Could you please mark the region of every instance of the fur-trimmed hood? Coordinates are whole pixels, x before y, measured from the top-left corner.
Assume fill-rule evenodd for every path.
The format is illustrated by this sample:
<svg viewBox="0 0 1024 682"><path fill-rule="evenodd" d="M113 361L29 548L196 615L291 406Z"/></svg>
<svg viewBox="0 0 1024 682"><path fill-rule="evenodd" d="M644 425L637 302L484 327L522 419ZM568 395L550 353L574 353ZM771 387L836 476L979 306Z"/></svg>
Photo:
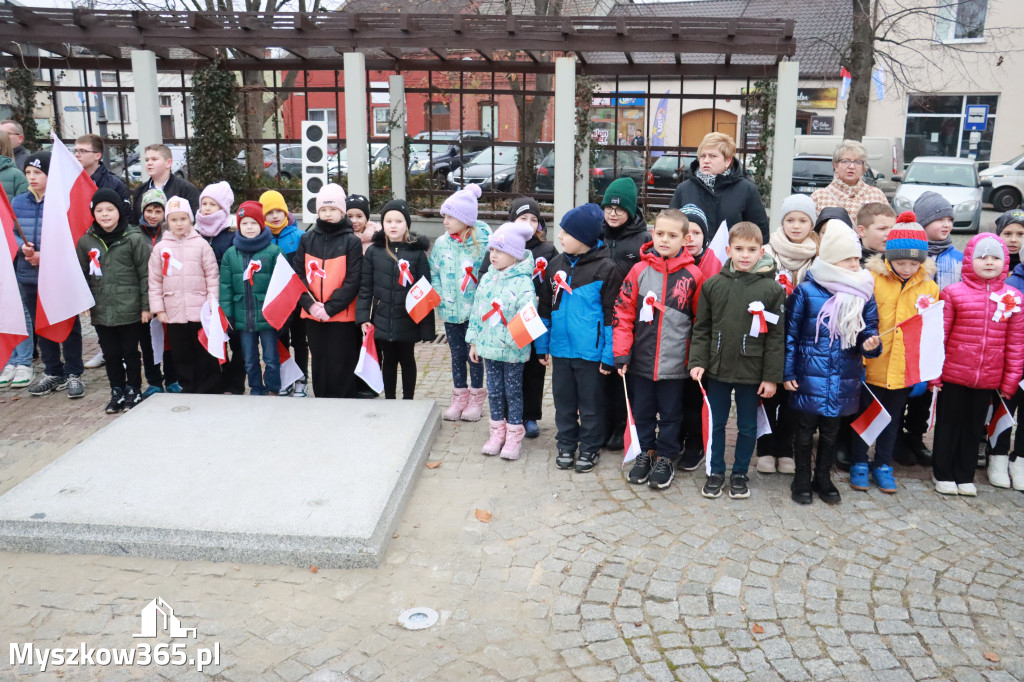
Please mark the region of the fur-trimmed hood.
<svg viewBox="0 0 1024 682"><path fill-rule="evenodd" d="M874 274L882 276L887 276L894 274L885 258L883 252L870 257L863 266ZM922 269L928 278L933 278L937 270L937 265L933 257L928 257L922 264Z"/></svg>
<svg viewBox="0 0 1024 682"><path fill-rule="evenodd" d="M402 246L413 250L428 251L430 246L430 242L426 237L410 231L412 241L405 241L397 243ZM390 243L383 229L373 233L371 239L371 243L381 247L387 247Z"/></svg>

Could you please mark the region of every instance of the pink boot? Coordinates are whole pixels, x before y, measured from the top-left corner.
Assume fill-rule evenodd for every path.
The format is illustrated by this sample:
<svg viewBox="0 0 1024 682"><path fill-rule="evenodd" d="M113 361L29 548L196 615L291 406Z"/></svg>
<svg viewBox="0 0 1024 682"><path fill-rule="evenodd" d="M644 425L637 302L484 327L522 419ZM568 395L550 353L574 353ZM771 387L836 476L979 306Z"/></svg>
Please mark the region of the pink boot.
<svg viewBox="0 0 1024 682"><path fill-rule="evenodd" d="M522 424L508 424L506 431L506 439L505 444L500 453L501 458L508 460L517 460L520 458L522 441L525 435L525 426Z"/></svg>
<svg viewBox="0 0 1024 682"><path fill-rule="evenodd" d="M459 420L469 401L469 388L454 388L450 405L443 413L443 420L454 421Z"/></svg>
<svg viewBox="0 0 1024 682"><path fill-rule="evenodd" d="M498 455L502 450L506 435L506 422L503 420L498 421L490 420L489 424L490 436L482 448L481 452L486 455Z"/></svg>
<svg viewBox="0 0 1024 682"><path fill-rule="evenodd" d="M468 406L461 412L461 420L472 422L479 421L483 413L484 403L487 397L487 392L485 388L469 388L469 401Z"/></svg>

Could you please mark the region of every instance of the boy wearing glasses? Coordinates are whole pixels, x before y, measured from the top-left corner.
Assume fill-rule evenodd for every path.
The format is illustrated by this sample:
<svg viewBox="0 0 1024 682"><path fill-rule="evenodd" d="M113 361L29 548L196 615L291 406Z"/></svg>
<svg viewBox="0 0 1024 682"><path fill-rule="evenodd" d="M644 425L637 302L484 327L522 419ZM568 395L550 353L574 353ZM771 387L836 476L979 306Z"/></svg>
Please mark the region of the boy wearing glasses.
<svg viewBox="0 0 1024 682"><path fill-rule="evenodd" d="M104 143L98 135L92 134L85 134L76 139L73 153L99 189L107 188L116 192L124 205L125 210L130 214L131 208L131 194L124 182L110 171L102 162L104 147Z"/></svg>

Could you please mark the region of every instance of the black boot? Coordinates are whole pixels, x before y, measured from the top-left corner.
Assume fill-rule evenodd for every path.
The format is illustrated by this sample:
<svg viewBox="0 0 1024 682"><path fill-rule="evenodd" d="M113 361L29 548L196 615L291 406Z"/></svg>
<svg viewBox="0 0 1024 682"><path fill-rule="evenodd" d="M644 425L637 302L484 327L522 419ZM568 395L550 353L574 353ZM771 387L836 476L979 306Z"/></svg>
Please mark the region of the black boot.
<svg viewBox="0 0 1024 682"><path fill-rule="evenodd" d="M835 453L835 465L837 469L848 473L852 464L849 445L843 438L837 440L834 451Z"/></svg>
<svg viewBox="0 0 1024 682"><path fill-rule="evenodd" d="M901 430L897 437L896 443L893 452L893 460L897 463L903 466L915 466L917 462L912 446L914 437ZM930 463L930 451L929 453L929 465Z"/></svg>
<svg viewBox="0 0 1024 682"><path fill-rule="evenodd" d="M840 494L831 479L831 471L835 454L835 442L829 442L819 434L818 451L813 480L811 486L813 491L817 493L822 501L830 505L838 504L841 500Z"/></svg>
<svg viewBox="0 0 1024 682"><path fill-rule="evenodd" d="M918 465L931 467L932 463L932 451L924 445L922 435L906 433L906 441L907 447L912 457Z"/></svg>
<svg viewBox="0 0 1024 682"><path fill-rule="evenodd" d="M802 453L798 453L795 459L795 474L791 486L791 495L794 502L806 505L812 503L813 499L812 490L810 453L809 450Z"/></svg>
<svg viewBox="0 0 1024 682"><path fill-rule="evenodd" d="M624 438L625 424L616 424L611 430L609 436L605 442L604 449L611 451L624 450Z"/></svg>

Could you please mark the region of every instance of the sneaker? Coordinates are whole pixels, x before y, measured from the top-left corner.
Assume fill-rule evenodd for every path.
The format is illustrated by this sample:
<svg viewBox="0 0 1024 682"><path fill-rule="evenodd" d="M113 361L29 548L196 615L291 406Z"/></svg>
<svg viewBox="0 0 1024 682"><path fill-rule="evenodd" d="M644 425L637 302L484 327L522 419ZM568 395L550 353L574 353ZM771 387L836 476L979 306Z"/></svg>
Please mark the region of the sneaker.
<svg viewBox="0 0 1024 682"><path fill-rule="evenodd" d="M868 491L870 486L869 468L867 462L852 464L850 468L850 485L852 489L863 491Z"/></svg>
<svg viewBox="0 0 1024 682"><path fill-rule="evenodd" d="M633 484L643 484L647 482L650 476L652 468L653 451L645 451L637 455L632 467L628 474L627 481Z"/></svg>
<svg viewBox="0 0 1024 682"><path fill-rule="evenodd" d="M34 373L30 365L21 365L16 367L13 379L10 385L11 389L20 389L29 385L33 379Z"/></svg>
<svg viewBox="0 0 1024 682"><path fill-rule="evenodd" d="M717 498L721 496L725 481L724 474L712 473L707 479L705 484L702 489L701 493L704 498Z"/></svg>
<svg viewBox="0 0 1024 682"><path fill-rule="evenodd" d="M143 398L147 398L157 393L163 393L165 392L163 387L153 385L149 385L142 395Z"/></svg>
<svg viewBox="0 0 1024 682"><path fill-rule="evenodd" d="M88 369L96 369L103 366L105 363L104 355L102 351L100 351L92 358L85 363L84 362L84 367Z"/></svg>
<svg viewBox="0 0 1024 682"><path fill-rule="evenodd" d="M68 384L68 378L49 375L44 374L36 383L29 388L29 394L33 396L39 397L48 395L56 391L64 390Z"/></svg>
<svg viewBox="0 0 1024 682"><path fill-rule="evenodd" d="M962 484L957 484L957 493L962 496L977 496L977 489L975 483L964 483Z"/></svg>
<svg viewBox="0 0 1024 682"><path fill-rule="evenodd" d="M291 396L294 390L294 384L281 388L278 393L278 396L283 397Z"/></svg>
<svg viewBox="0 0 1024 682"><path fill-rule="evenodd" d="M600 458L599 452L581 452L577 458L575 464L575 473L587 473L593 470L598 463Z"/></svg>
<svg viewBox="0 0 1024 682"><path fill-rule="evenodd" d="M893 475L893 470L891 466L884 465L877 467L871 471L871 476L874 480L880 490L885 493L894 494L898 492L898 488Z"/></svg>
<svg viewBox="0 0 1024 682"><path fill-rule="evenodd" d="M111 388L111 398L105 409L106 414L116 414L122 412L125 406L125 400L124 391L120 388Z"/></svg>
<svg viewBox="0 0 1024 682"><path fill-rule="evenodd" d="M777 472L776 458L773 456L766 456L757 456L756 471L759 473L768 474Z"/></svg>
<svg viewBox="0 0 1024 682"><path fill-rule="evenodd" d="M15 372L15 366L8 363L0 373L0 388L6 388L10 386L13 380Z"/></svg>
<svg viewBox="0 0 1024 682"><path fill-rule="evenodd" d="M307 386L306 382L296 381L293 385L293 389L292 397L303 398L307 397Z"/></svg>
<svg viewBox="0 0 1024 682"><path fill-rule="evenodd" d="M527 420L524 422L525 432L525 438L536 438L540 435L540 430L538 425L536 421L532 420Z"/></svg>
<svg viewBox="0 0 1024 682"><path fill-rule="evenodd" d="M655 462L653 470L650 474L648 484L650 488L662 490L668 488L674 478L675 470L674 462L664 457L659 457Z"/></svg>
<svg viewBox="0 0 1024 682"><path fill-rule="evenodd" d="M72 399L82 398L85 394L86 385L79 375L70 374L72 375L68 375L67 385L68 397Z"/></svg>
<svg viewBox="0 0 1024 682"><path fill-rule="evenodd" d="M166 391L169 393L182 393L183 389L178 382L173 382L166 385Z"/></svg>
<svg viewBox="0 0 1024 682"><path fill-rule="evenodd" d="M691 471L695 470L703 465L705 457L704 451L699 448L684 448L679 461L679 468L685 471Z"/></svg>
<svg viewBox="0 0 1024 682"><path fill-rule="evenodd" d="M959 493L957 483L950 481L942 481L934 480L935 492L945 495L958 495Z"/></svg>
<svg viewBox="0 0 1024 682"><path fill-rule="evenodd" d="M729 497L732 499L744 499L749 498L750 492L747 484L749 479L746 474L734 473L730 476L730 484Z"/></svg>
<svg viewBox="0 0 1024 682"><path fill-rule="evenodd" d="M555 460L556 467L563 470L567 470L573 468L575 461L575 451L565 451L559 450Z"/></svg>
<svg viewBox="0 0 1024 682"><path fill-rule="evenodd" d="M125 409L128 410L138 405L143 399L143 397L134 387L128 386L125 391Z"/></svg>

